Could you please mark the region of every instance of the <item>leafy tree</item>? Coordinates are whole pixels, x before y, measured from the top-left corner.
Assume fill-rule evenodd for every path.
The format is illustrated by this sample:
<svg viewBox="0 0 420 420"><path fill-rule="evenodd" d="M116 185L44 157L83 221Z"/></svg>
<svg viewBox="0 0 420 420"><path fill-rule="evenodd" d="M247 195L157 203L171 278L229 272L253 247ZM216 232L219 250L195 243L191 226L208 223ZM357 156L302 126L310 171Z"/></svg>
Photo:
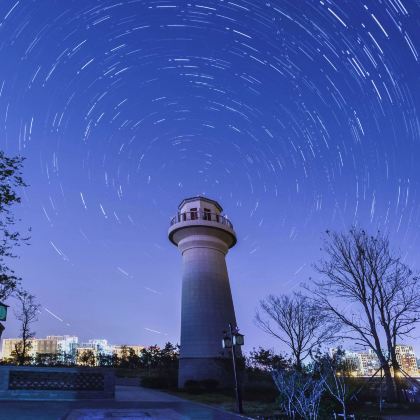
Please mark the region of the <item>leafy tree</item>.
<svg viewBox="0 0 420 420"><path fill-rule="evenodd" d="M323 314L344 328L343 336L353 340L356 338L361 346L367 346L374 351L378 358L386 379L388 400L399 399L398 380L394 383L392 369L397 379L401 370L396 355L396 339L404 339L412 333L420 318L420 281L402 261L400 256L391 251L388 237L378 232L374 237L359 229L353 229L346 233L327 233L323 249L326 255L315 267L318 273L322 275L321 279L314 281L315 287L313 293Z"/></svg>
<svg viewBox="0 0 420 420"><path fill-rule="evenodd" d="M173 367L177 365L179 356L179 346L174 345L169 342L167 342L164 347L160 352L159 363L162 367L167 368Z"/></svg>
<svg viewBox="0 0 420 420"><path fill-rule="evenodd" d="M129 369L135 369L139 367L140 365L140 361L141 361L140 357L136 354L134 349L130 347L128 349L127 364Z"/></svg>
<svg viewBox="0 0 420 420"><path fill-rule="evenodd" d="M17 294L17 298L20 304L20 311L15 313L16 317L20 323L20 341L15 345L14 354L17 364L22 365L29 363L29 352L32 346L32 341L35 336L35 332L31 328L33 323L38 320L38 316L40 305L35 303L35 297L26 291L21 290Z"/></svg>
<svg viewBox="0 0 420 420"><path fill-rule="evenodd" d="M59 366L61 365L60 354L58 353L37 353L35 359L35 364L38 366Z"/></svg>
<svg viewBox="0 0 420 420"><path fill-rule="evenodd" d="M78 361L80 365L94 367L96 364L96 358L95 354L92 349L83 349L79 355L78 356Z"/></svg>
<svg viewBox="0 0 420 420"><path fill-rule="evenodd" d="M118 367L125 368L129 367L128 366L128 363L129 349L127 345L123 345L121 348L121 353L118 358Z"/></svg>
<svg viewBox="0 0 420 420"><path fill-rule="evenodd" d="M15 218L11 210L14 205L21 202L21 198L18 193L18 189L27 186L23 179L21 173L24 158L18 156L10 158L5 155L4 152L0 151L0 301L4 301L8 297L15 291L21 279L15 273L7 264L7 258L15 258L14 248L23 243L27 243L28 238L21 235L13 226L20 220Z"/></svg>
<svg viewBox="0 0 420 420"><path fill-rule="evenodd" d="M117 356L118 355L111 355L100 353L99 353L97 358L98 360L98 365L102 367L111 367L111 366L115 367L119 366L119 360Z"/></svg>
<svg viewBox="0 0 420 420"><path fill-rule="evenodd" d="M322 345L333 341L338 331L337 323L332 323L329 317L324 313L319 311L310 299L300 293L295 293L291 296L285 295L277 296L271 295L260 302L260 310L256 315L256 323L262 330L275 337L288 346L290 349L297 369L302 370L302 362Z"/></svg>
<svg viewBox="0 0 420 420"><path fill-rule="evenodd" d="M274 349L265 349L261 347L257 349L253 349L247 359L247 365L253 369L265 371L269 371L277 369L284 369L290 366L291 361L286 359L283 355L275 354Z"/></svg>
<svg viewBox="0 0 420 420"><path fill-rule="evenodd" d="M146 367L153 368L158 367L160 363L161 357L161 352L160 348L156 345L152 346L150 346L141 350L140 357L142 365Z"/></svg>

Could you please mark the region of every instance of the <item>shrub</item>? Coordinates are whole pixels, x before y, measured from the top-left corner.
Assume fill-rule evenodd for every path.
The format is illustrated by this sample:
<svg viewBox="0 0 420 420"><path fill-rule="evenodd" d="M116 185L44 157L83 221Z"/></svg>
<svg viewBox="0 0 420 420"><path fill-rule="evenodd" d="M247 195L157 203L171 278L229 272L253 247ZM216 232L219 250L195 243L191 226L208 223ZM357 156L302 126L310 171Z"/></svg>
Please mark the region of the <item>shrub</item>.
<svg viewBox="0 0 420 420"><path fill-rule="evenodd" d="M150 377L145 377L141 379L141 385L145 387L150 388L161 389L170 388L171 386L169 379L169 378L161 376L152 377L154 376Z"/></svg>
<svg viewBox="0 0 420 420"><path fill-rule="evenodd" d="M217 380L213 379L207 379L200 381L202 385L202 386L206 392L214 392L218 389L219 385L219 383Z"/></svg>
<svg viewBox="0 0 420 420"><path fill-rule="evenodd" d="M187 380L184 385L184 390L185 388L186 392L193 394L199 394L203 392L202 385L201 387L200 381L194 380Z"/></svg>
<svg viewBox="0 0 420 420"><path fill-rule="evenodd" d="M278 392L274 385L258 384L252 385L254 384L250 384L244 386L242 391L244 399L251 401L255 401L274 402L278 396Z"/></svg>
<svg viewBox="0 0 420 420"><path fill-rule="evenodd" d="M219 386L219 382L217 380L213 379L207 379L203 380L190 380L186 381L184 387L187 392L193 394L208 393L215 392Z"/></svg>

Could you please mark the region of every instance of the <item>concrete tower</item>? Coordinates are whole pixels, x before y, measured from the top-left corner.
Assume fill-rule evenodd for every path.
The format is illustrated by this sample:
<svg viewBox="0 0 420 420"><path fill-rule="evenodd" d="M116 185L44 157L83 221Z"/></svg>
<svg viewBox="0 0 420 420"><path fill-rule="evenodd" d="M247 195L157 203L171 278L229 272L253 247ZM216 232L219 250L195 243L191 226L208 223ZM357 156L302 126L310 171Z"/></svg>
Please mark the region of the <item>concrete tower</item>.
<svg viewBox="0 0 420 420"><path fill-rule="evenodd" d="M183 200L179 206L178 214L172 219L168 234L170 241L178 247L183 256L183 266L180 356L179 376L178 382L182 388L187 380L216 379L222 384L229 380L226 376L225 370L219 358L229 356L222 349L221 341L223 337L223 331L227 329L229 323L236 325L235 316L225 257L229 249L236 244L236 234L230 221L221 214L223 209L216 201L203 197L194 197Z"/></svg>

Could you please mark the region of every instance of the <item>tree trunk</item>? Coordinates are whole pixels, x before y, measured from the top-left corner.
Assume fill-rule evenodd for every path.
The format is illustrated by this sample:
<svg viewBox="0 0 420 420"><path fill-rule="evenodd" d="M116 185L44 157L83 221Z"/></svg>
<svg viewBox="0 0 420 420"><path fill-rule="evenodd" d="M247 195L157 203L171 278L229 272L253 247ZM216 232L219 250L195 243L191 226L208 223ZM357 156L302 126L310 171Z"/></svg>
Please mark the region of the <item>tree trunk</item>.
<svg viewBox="0 0 420 420"><path fill-rule="evenodd" d="M346 408L345 402L343 398L342 404L343 414L343 420L346 420L347 419Z"/></svg>
<svg viewBox="0 0 420 420"><path fill-rule="evenodd" d="M395 385L394 379L392 376L391 369L388 363L383 364L383 367L386 384L386 397L388 402L394 402L398 401L397 391Z"/></svg>
<svg viewBox="0 0 420 420"><path fill-rule="evenodd" d="M403 375L399 364L397 360L395 351L395 347L394 347L391 352L391 358L392 368L394 376L394 381L397 400L397 401L401 402L403 399L402 389L402 385Z"/></svg>

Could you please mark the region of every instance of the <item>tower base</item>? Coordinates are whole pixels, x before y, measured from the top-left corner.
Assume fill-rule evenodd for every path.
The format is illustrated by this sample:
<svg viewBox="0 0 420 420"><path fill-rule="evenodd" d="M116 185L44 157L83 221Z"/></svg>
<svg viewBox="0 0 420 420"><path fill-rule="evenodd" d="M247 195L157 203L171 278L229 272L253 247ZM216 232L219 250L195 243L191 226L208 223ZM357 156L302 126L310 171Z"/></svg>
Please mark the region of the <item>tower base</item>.
<svg viewBox="0 0 420 420"><path fill-rule="evenodd" d="M184 388L185 384L188 380L201 381L211 379L217 381L220 388L224 388L231 387L233 383L233 375L231 367L233 361L229 358L180 358L179 363L178 386L180 388Z"/></svg>

